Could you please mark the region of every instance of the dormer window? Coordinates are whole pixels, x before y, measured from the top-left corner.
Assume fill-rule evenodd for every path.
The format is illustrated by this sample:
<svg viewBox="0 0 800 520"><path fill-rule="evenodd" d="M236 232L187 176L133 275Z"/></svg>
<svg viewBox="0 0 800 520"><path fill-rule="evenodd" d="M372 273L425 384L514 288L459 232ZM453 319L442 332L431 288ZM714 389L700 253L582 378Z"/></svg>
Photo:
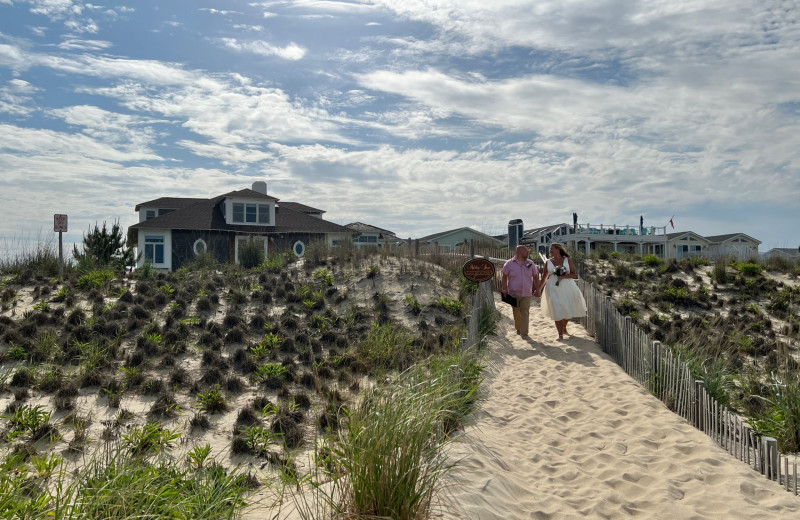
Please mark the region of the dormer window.
<svg viewBox="0 0 800 520"><path fill-rule="evenodd" d="M232 223L237 224L252 224L271 225L271 216L270 205L264 204L237 202L232 203Z"/></svg>

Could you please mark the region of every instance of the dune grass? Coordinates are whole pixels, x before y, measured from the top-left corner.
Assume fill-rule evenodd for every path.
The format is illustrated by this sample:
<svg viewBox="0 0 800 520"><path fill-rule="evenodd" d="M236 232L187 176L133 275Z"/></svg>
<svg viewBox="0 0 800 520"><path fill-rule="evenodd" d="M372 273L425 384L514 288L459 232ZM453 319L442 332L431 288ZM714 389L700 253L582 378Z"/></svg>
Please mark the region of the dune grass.
<svg viewBox="0 0 800 520"><path fill-rule="evenodd" d="M452 440L451 434L475 408L482 375L482 354L473 348L443 356L433 357L401 374L393 382L373 388L366 392L355 409L347 411L339 433L318 443L315 452L316 468L311 474L297 481L297 491L293 496L303 518L387 518L406 520L429 518L444 476L454 465L443 453L444 446Z"/></svg>
<svg viewBox="0 0 800 520"><path fill-rule="evenodd" d="M179 461L132 455L126 450L112 455L101 451L83 465L76 475L66 469L60 456L33 457L27 460L20 456L7 458L0 467L0 515L4 518L35 520L158 519L213 520L238 518L243 510L248 489L245 475L232 472L213 462L196 463L196 458Z"/></svg>

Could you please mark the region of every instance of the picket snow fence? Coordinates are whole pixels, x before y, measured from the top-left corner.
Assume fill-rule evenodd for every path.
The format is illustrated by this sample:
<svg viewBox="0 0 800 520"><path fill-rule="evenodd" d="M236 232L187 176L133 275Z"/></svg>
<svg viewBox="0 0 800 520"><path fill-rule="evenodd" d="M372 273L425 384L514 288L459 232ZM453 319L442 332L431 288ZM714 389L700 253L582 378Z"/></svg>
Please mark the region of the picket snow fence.
<svg viewBox="0 0 800 520"><path fill-rule="evenodd" d="M581 320L589 333L609 356L632 377L662 401L671 410L705 433L730 454L796 495L798 491L797 462L794 456L787 456L778 452L776 439L756 435L745 420L729 409L721 405L706 392L703 381L694 379L686 362L674 356L671 350L654 341L629 318L619 312L610 297L599 290L596 285L578 279L578 284L584 295L588 307L587 317Z"/></svg>

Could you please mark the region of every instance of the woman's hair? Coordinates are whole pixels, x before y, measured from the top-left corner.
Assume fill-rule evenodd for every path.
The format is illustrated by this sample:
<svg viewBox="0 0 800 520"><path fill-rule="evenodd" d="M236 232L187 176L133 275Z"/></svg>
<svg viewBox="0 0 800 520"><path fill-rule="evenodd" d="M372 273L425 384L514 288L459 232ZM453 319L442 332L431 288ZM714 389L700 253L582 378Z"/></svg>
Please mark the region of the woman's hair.
<svg viewBox="0 0 800 520"><path fill-rule="evenodd" d="M562 256L565 257L569 258L570 256L569 254L562 244L555 242L551 244L551 247L553 247L557 248Z"/></svg>

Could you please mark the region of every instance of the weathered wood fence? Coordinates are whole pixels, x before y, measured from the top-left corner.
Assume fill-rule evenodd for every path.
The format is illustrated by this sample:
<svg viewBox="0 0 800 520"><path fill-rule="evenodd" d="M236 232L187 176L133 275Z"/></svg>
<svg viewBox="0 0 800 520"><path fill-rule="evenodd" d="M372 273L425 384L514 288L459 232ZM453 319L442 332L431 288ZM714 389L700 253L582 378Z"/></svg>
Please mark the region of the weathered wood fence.
<svg viewBox="0 0 800 520"><path fill-rule="evenodd" d="M593 336L604 351L608 354L632 377L665 403L668 408L705 433L730 454L770 479L777 482L788 491L798 495L797 457L778 453L776 438L756 435L744 418L720 404L706 391L703 381L694 378L686 362L674 355L670 349L653 340L628 317L619 312L611 299L594 286L579 278L578 283L587 302L587 317L581 319L588 333ZM423 248L418 252L444 266L461 264L471 257L480 256L492 260L498 268L494 280L480 284L479 292L474 298L471 314L467 319L468 337L462 340L462 346L475 344L480 340L478 334L481 305L490 301L495 306L490 290L500 291L499 270L509 250L485 249L467 246L444 250L434 247Z"/></svg>
<svg viewBox="0 0 800 520"><path fill-rule="evenodd" d="M797 461L794 456L790 457L779 453L776 439L756 435L745 420L732 411L721 405L706 391L703 381L694 379L686 362L674 356L671 350L654 341L628 317L621 314L612 301L593 284L578 279L578 284L584 295L588 309L587 317L581 319L587 329L606 353L612 357L626 372L666 404L668 408L705 433L730 454L796 495L798 491Z"/></svg>

